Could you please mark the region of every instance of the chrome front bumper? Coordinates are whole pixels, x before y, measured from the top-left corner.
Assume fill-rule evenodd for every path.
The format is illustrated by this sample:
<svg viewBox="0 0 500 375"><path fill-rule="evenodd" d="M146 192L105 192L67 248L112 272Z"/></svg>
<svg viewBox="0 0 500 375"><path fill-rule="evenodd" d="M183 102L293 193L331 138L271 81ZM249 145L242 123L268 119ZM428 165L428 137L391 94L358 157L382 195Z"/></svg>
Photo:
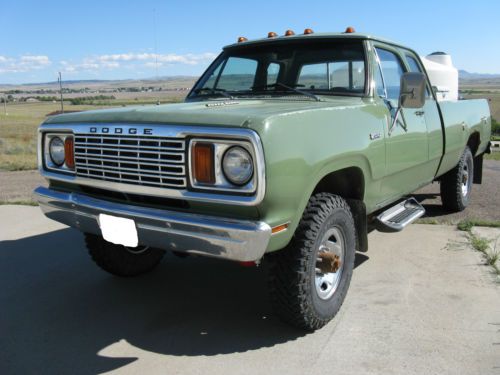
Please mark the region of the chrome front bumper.
<svg viewBox="0 0 500 375"><path fill-rule="evenodd" d="M263 222L236 220L211 216L182 213L118 203L92 198L82 194L61 192L39 186L34 193L43 212L49 218L78 229L83 232L101 235L98 219L100 213L133 219L136 225L140 244L169 250L227 259L237 261L255 261L262 257L267 247L271 234L271 229L269 225Z"/></svg>

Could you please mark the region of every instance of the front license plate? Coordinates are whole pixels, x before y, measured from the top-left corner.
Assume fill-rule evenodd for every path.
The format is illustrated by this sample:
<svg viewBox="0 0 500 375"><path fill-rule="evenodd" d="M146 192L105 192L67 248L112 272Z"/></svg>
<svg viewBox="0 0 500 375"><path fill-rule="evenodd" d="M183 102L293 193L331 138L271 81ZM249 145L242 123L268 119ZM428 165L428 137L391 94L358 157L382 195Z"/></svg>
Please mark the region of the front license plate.
<svg viewBox="0 0 500 375"><path fill-rule="evenodd" d="M99 214L99 223L102 235L105 240L112 243L129 247L134 247L138 246L138 235L134 220L105 214Z"/></svg>

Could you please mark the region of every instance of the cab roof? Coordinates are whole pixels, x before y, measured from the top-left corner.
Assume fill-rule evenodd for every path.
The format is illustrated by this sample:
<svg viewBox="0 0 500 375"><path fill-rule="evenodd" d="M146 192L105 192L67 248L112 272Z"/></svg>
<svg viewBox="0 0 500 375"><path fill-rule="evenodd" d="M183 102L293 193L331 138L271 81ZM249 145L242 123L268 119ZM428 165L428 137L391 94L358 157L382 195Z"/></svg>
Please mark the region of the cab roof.
<svg viewBox="0 0 500 375"><path fill-rule="evenodd" d="M223 49L226 50L248 46L253 46L261 44L281 43L292 41L329 39L360 40L369 40L378 41L400 47L409 48L399 43L389 40L364 33L356 33L358 32L348 33L343 32L341 33L326 32L328 33L321 33L299 34L288 36L283 35L274 37L268 37L239 42L224 46Z"/></svg>

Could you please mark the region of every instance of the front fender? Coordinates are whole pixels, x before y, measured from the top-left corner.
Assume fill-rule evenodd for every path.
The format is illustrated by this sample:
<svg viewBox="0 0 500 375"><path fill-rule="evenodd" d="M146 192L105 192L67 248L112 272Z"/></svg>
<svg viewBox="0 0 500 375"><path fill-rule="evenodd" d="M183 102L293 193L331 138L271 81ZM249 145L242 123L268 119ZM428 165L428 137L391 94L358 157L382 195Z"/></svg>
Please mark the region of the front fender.
<svg viewBox="0 0 500 375"><path fill-rule="evenodd" d="M272 227L289 222L288 230L275 235L271 238L268 251L273 251L282 248L290 241L310 197L318 183L328 174L345 168L356 167L362 171L365 182L364 201L368 209L375 205L379 191L378 183L385 171L385 146L383 135L386 124L384 114L376 105L363 103L360 98L361 105L341 108L335 107L316 111L269 119L260 132L266 160L267 189L265 199L259 207L261 218ZM379 133L379 137L372 136Z"/></svg>

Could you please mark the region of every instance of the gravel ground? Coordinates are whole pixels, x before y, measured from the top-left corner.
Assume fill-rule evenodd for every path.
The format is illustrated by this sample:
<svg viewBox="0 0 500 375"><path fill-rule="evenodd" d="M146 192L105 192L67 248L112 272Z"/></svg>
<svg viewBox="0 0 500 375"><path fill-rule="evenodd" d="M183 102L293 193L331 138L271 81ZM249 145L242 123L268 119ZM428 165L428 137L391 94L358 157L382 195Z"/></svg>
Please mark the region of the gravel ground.
<svg viewBox="0 0 500 375"><path fill-rule="evenodd" d="M426 210L426 214L423 218L430 218L435 220L440 223L451 223L455 224L464 219L476 219L492 221L500 221L500 210L498 206L500 189L500 162L493 160L484 160L483 169L483 183L480 185L473 185L471 202L467 209L458 213L450 213L445 211L441 204L441 199L439 193L440 188L438 183L434 183L421 189L414 194L415 198L421 202Z"/></svg>
<svg viewBox="0 0 500 375"><path fill-rule="evenodd" d="M439 193L439 184L435 183L427 186L418 191L413 195L423 204L426 209L426 217L435 220L440 223L456 223L466 218L497 221L500 220L500 211L497 203L499 198L500 188L500 162L492 160L485 160L483 167L483 184L473 186L472 199L470 206L464 211L459 213L449 213L443 210ZM41 177L37 171L4 172L0 171L0 202L32 201L32 190L41 185L46 185L45 179Z"/></svg>
<svg viewBox="0 0 500 375"><path fill-rule="evenodd" d="M46 180L41 176L37 170L32 170L28 171L16 171L14 172L0 171L0 203L13 202L26 202L33 201L32 197L32 193L35 188L41 185L47 186Z"/></svg>

